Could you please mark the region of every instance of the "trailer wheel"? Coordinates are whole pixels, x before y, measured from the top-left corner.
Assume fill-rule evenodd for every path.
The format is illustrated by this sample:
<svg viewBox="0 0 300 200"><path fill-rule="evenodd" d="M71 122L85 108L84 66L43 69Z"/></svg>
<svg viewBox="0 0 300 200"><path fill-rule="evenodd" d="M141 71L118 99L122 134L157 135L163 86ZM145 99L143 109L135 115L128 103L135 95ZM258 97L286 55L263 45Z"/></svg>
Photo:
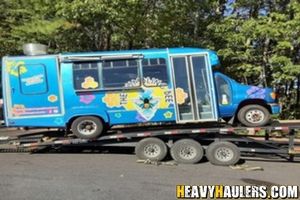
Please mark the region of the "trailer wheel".
<svg viewBox="0 0 300 200"><path fill-rule="evenodd" d="M244 125L250 127L263 126L269 123L270 121L270 112L264 107L260 105L247 105L243 107L238 111L237 117L239 121L240 122Z"/></svg>
<svg viewBox="0 0 300 200"><path fill-rule="evenodd" d="M172 147L171 146L170 152L173 159L179 163L189 164L193 164L199 162L203 157L204 153L203 148L200 143L192 139L182 139L177 141L176 141Z"/></svg>
<svg viewBox="0 0 300 200"><path fill-rule="evenodd" d="M74 120L71 126L72 131L78 138L87 139L94 139L100 136L103 131L103 124L101 120L99 118L91 116L86 116L82 117L79 117Z"/></svg>
<svg viewBox="0 0 300 200"><path fill-rule="evenodd" d="M156 161L160 161L164 159L166 157L167 153L167 147L165 143L160 139L156 138L145 138L138 142L135 148L135 152L136 156L140 159L146 160L147 159Z"/></svg>
<svg viewBox="0 0 300 200"><path fill-rule="evenodd" d="M217 141L219 142L214 142L209 145L206 150L206 156L207 158L212 164L217 165L225 166L232 165L236 164L239 160L240 158L240 152L237 146L234 144L230 142L224 141Z"/></svg>

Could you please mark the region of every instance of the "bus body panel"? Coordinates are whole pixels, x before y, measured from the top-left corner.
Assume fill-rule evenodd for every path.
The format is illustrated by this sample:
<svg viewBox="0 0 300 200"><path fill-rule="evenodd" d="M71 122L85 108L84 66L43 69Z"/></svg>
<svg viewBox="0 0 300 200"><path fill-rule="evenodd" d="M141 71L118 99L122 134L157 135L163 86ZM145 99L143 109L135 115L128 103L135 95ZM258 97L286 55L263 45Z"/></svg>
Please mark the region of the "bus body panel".
<svg viewBox="0 0 300 200"><path fill-rule="evenodd" d="M154 86L148 87L144 86L140 86L129 89L107 89L91 90L76 92L76 90L69 88L74 88L74 73L72 63L61 63L64 93L64 99L70 99L66 105L66 120L70 119L75 116L94 115L101 117L104 121L110 125L152 122L176 121L174 103L172 92L172 82L165 86ZM160 58L164 58L168 63L168 56L165 51L164 53L159 53L145 54L143 59ZM145 100L148 100L149 108L143 108Z"/></svg>
<svg viewBox="0 0 300 200"><path fill-rule="evenodd" d="M3 80L3 87L4 93L6 126L42 126L46 127L51 126L64 126L63 123L57 123L64 117L64 109L61 86L59 78L59 71L57 59L57 56L39 56L35 57L7 57L4 59Z"/></svg>
<svg viewBox="0 0 300 200"><path fill-rule="evenodd" d="M9 57L4 57L3 62L4 70L2 70L3 81L3 91L5 106L5 120L7 126L50 127L66 127L70 121L79 116L97 116L110 126L124 124L130 124L160 122L170 122L175 123L196 122L217 121L221 118L234 116L241 102L245 100L258 98L263 100L271 106L273 113L279 112L280 108L273 99L269 88L260 88L253 86L248 86L240 84L220 73L212 73L212 67L220 63L216 53L207 49L189 48L173 48L169 49L157 49L79 53L56 55ZM219 88L216 77L221 77L226 84L227 90Z"/></svg>

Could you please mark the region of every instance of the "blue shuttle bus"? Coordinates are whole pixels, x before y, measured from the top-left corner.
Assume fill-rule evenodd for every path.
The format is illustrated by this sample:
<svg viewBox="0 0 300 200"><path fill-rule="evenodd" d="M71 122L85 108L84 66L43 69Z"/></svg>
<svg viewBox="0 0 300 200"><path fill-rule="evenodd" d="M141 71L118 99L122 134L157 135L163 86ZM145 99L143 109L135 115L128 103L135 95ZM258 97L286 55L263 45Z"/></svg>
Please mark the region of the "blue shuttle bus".
<svg viewBox="0 0 300 200"><path fill-rule="evenodd" d="M37 55L9 56L3 58L2 82L3 86L4 112L6 126L15 127L57 127L70 129L78 137L88 139L96 138L103 133L106 128L116 125L121 125L143 123L171 123L178 124L185 123L218 122L222 119L233 119L247 126L264 126L269 122L271 114L276 114L280 112L280 107L277 102L276 95L271 88L263 88L241 84L219 72L213 72L213 67L219 65L218 57L214 51L197 48L168 48L164 49L154 49L61 54L55 55L42 54Z"/></svg>

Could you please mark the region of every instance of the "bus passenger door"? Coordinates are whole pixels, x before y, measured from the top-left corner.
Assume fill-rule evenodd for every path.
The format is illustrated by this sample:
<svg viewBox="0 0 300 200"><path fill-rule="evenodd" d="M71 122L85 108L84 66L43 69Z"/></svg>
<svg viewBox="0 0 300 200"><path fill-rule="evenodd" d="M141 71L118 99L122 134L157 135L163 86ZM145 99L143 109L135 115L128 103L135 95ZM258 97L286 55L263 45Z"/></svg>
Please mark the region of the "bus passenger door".
<svg viewBox="0 0 300 200"><path fill-rule="evenodd" d="M209 65L208 56L207 54L199 54L195 55L173 56L171 58L173 66L174 78L174 84L176 100L177 112L177 120L182 122L203 121L215 121L218 119L217 114L216 101L213 83L213 79L212 75L211 66Z"/></svg>

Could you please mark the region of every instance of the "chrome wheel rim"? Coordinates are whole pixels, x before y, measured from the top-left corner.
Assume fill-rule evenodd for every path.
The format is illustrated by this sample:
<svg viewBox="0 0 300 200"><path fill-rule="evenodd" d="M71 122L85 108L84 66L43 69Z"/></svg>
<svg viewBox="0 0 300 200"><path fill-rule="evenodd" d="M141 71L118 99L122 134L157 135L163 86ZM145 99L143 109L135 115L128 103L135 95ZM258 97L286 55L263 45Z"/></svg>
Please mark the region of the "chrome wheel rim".
<svg viewBox="0 0 300 200"><path fill-rule="evenodd" d="M159 156L161 152L161 149L159 145L155 144L149 144L145 146L144 149L144 153L146 157L151 158L155 158Z"/></svg>
<svg viewBox="0 0 300 200"><path fill-rule="evenodd" d="M95 133L97 129L97 125L94 121L90 120L84 120L80 122L77 127L78 132L83 135L91 135Z"/></svg>
<svg viewBox="0 0 300 200"><path fill-rule="evenodd" d="M226 162L227 162L233 159L234 155L234 151L233 153L232 149L225 147L220 147L216 149L215 154L215 158L219 160L219 161Z"/></svg>
<svg viewBox="0 0 300 200"><path fill-rule="evenodd" d="M245 117L248 122L253 123L260 123L265 119L265 115L263 111L256 109L252 109L254 110L250 110L246 113Z"/></svg>
<svg viewBox="0 0 300 200"><path fill-rule="evenodd" d="M197 151L195 147L191 146L185 146L181 147L181 148L179 152L179 156L183 159L188 160L190 160L196 157L197 153Z"/></svg>

